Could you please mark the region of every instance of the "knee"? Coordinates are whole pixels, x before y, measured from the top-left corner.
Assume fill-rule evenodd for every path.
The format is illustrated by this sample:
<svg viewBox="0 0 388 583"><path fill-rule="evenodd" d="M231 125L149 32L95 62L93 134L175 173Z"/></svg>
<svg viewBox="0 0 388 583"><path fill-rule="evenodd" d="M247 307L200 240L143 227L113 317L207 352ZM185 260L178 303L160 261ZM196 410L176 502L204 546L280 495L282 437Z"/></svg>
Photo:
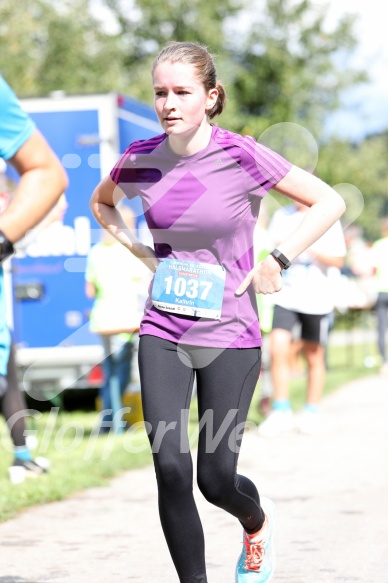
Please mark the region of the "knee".
<svg viewBox="0 0 388 583"><path fill-rule="evenodd" d="M198 471L197 481L199 489L207 501L218 507L224 507L230 497L230 489L229 485L231 481L230 476L227 476L223 473L211 471Z"/></svg>
<svg viewBox="0 0 388 583"><path fill-rule="evenodd" d="M166 490L179 492L180 493L187 489L192 490L192 477L191 466L189 467L186 463L182 463L182 460L178 460L174 458L165 459L161 456L157 455L155 461L156 474L159 488Z"/></svg>
<svg viewBox="0 0 388 583"><path fill-rule="evenodd" d="M291 350L291 335L288 331L280 329L275 329L271 332L270 339L269 348L270 352L271 362L275 361L277 363L282 362L289 357Z"/></svg>
<svg viewBox="0 0 388 583"><path fill-rule="evenodd" d="M306 342L304 349L304 355L309 366L319 366L324 363L324 359L325 351L324 346L318 343Z"/></svg>

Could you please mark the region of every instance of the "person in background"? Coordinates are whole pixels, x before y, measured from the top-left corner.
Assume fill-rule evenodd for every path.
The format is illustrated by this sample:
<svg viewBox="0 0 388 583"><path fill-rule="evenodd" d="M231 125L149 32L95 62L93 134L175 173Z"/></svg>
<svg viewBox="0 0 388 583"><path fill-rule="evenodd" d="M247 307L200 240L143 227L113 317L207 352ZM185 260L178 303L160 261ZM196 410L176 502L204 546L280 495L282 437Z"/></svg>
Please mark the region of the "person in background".
<svg viewBox="0 0 388 583"><path fill-rule="evenodd" d="M381 362L380 373L386 377L388 374L388 358L386 344L386 334L388 326L388 216L382 219L380 224L381 238L372 245L371 252L371 264L374 271L375 279L375 288L378 293L375 309L377 319L378 347L381 358Z"/></svg>
<svg viewBox="0 0 388 583"><path fill-rule="evenodd" d="M88 254L85 275L85 294L94 301L90 316L90 330L99 335L104 351L104 359L102 363L104 375L104 381L100 391L100 400L103 412L98 434L110 432L112 426L112 408L111 389L112 378L116 378L119 385L120 396L122 397L130 381L133 352L133 334L138 331L149 281L148 270L113 237L107 230L103 230L100 242L94 245ZM120 210L128 229L135 230L135 215L127 205Z"/></svg>
<svg viewBox="0 0 388 583"><path fill-rule="evenodd" d="M269 335L272 328L273 312L274 303L273 294L257 294L256 296L260 326L262 337L262 348L261 367L259 381L260 396L258 406L258 410L263 416L267 416L271 410L271 402L273 393L270 372L269 339ZM269 238L268 231L269 214L264 199L261 205L259 217L256 223L253 236L255 261L260 262L268 256L272 248L272 242Z"/></svg>
<svg viewBox="0 0 388 583"><path fill-rule="evenodd" d="M19 175L19 180L11 198L3 189L1 198L2 206L0 214L0 265L12 256L17 242L21 240L48 215L67 188L68 179L64 169L59 160L29 116L22 108L16 95L4 79L0 75L0 158L13 166ZM34 461L30 450L26 444L24 415L14 422L14 416L26 409L26 404L18 385L17 372L9 327L7 321L3 272L2 264L0 270L0 408L10 428L11 439L14 446L14 456L13 465L23 467L27 475L34 476L44 472L45 468Z"/></svg>
<svg viewBox="0 0 388 583"><path fill-rule="evenodd" d="M140 328L139 361L143 410L155 466L161 524L180 583L207 583L204 535L193 492L193 466L188 439L188 411L195 377L197 382L198 418L211 421L213 435L217 435L217 447L208 444L207 431L200 431L198 443L197 479L200 490L208 501L234 516L243 529L243 547L234 576L237 583L263 583L271 580L274 570L273 538L275 514L273 501L262 496L249 478L237 473L238 456L248 411L260 372L261 338L255 294L277 292L282 286L281 270L314 242L345 212L344 200L326 184L255 141L252 137L238 135L212 124L211 120L222 112L227 95L216 74L214 60L205 47L197 43L172 42L155 59L152 70L155 109L164 132L148 140L134 142L129 146L110 173L97 186L92 196L91 207L96 220L155 273ZM310 207L299 230L255 266L253 252L253 233L263 196L272 188L294 200L300 200ZM116 206L119 199L140 196L155 248L142 245L127 228ZM222 531L222 517L218 527Z"/></svg>
<svg viewBox="0 0 388 583"><path fill-rule="evenodd" d="M327 342L331 315L334 309L333 292L328 274L329 267L341 268L346 249L342 227L339 220L317 241L307 250L300 254L283 276L283 289L272 296L275 302L272 329L270 335L270 356L273 391L272 411L265 421L259 426L259 434L265 437L271 437L295 428L295 421L289 398L290 382L292 375L291 363L294 352L295 342L302 342L303 355L307 363L307 391L306 402L299 426L300 432L311 433L317 431L319 403L323 392L326 371L325 358L325 349ZM306 217L307 207L299 202L278 209L274 214L269 225L269 235L274 246L279 245L296 230ZM296 326L298 329L298 337L294 338Z"/></svg>
<svg viewBox="0 0 388 583"><path fill-rule="evenodd" d="M363 229L358 225L353 223L347 227L344 231L345 242L347 251L344 263L341 269L341 273L350 277L361 278L368 277L371 271L370 258L370 247L364 238L363 233Z"/></svg>

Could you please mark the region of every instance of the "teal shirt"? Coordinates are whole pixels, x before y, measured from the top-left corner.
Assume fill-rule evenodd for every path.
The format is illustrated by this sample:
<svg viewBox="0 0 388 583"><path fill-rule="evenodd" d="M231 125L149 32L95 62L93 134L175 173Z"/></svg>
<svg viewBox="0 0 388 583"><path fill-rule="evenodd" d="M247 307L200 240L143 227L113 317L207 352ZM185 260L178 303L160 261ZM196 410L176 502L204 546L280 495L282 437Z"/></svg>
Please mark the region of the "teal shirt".
<svg viewBox="0 0 388 583"><path fill-rule="evenodd" d="M35 124L25 111L21 107L19 102L15 94L3 78L0 75L0 157L6 160L10 159L29 138L35 129Z"/></svg>
<svg viewBox="0 0 388 583"><path fill-rule="evenodd" d="M21 107L16 95L0 75L0 158L7 160L13 157L19 149L30 137L35 129L35 124L25 111ZM10 334L7 323L3 270L0 265L0 374L6 375L11 341Z"/></svg>

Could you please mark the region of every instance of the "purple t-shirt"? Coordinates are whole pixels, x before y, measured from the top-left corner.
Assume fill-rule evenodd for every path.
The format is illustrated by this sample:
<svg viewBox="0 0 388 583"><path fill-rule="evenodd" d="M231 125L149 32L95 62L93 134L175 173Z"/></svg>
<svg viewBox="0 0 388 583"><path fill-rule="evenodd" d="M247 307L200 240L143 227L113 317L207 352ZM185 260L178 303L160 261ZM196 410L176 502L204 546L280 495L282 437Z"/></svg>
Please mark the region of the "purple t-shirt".
<svg viewBox="0 0 388 583"><path fill-rule="evenodd" d="M154 307L148 297L139 335L147 334L188 345L228 348L249 348L262 346L255 293L251 285L242 296L237 297L234 292L254 265L253 235L262 197L287 174L291 167L290 163L276 153L259 144L251 136L244 136L213 126L211 139L207 147L191 156L177 156L169 149L165 134L131 144L110 173L111 178L124 192L128 198L141 197L146 220L153 237L156 257L194 261L224 265L226 278L221 320L219 321L165 312Z"/></svg>

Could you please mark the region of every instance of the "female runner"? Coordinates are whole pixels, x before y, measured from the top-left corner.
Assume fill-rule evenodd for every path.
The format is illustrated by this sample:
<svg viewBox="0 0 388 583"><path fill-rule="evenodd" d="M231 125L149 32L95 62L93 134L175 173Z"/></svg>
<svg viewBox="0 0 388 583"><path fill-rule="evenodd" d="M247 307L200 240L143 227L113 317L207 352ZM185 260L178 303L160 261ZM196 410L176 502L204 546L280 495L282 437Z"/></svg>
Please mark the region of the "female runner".
<svg viewBox="0 0 388 583"><path fill-rule="evenodd" d="M247 478L237 473L238 454L245 422L260 371L261 341L255 295L271 293L282 289L281 273L295 257L317 240L344 212L345 206L341 197L328 185L247 136L241 136L211 124L211 120L223 110L226 94L216 75L214 60L205 47L196 43L174 42L165 47L155 59L152 72L156 114L165 133L149 139L132 143L107 177L102 180L93 193L91 207L97 221L155 272L140 329L139 360L144 416L153 453L159 496L159 508L162 528L181 583L207 583L203 531L193 495L193 470L187 435L187 420L194 378L196 378L200 427L197 468L198 486L207 500L235 516L243 527L243 549L236 568L236 582L241 583L262 583L271 580L274 568L273 538L274 504L260 497L255 485ZM271 188L310 207L299 229L263 261L253 265L253 232L262 199ZM154 241L154 249L141 244L126 227L115 206L123 196L141 198L146 220Z"/></svg>

